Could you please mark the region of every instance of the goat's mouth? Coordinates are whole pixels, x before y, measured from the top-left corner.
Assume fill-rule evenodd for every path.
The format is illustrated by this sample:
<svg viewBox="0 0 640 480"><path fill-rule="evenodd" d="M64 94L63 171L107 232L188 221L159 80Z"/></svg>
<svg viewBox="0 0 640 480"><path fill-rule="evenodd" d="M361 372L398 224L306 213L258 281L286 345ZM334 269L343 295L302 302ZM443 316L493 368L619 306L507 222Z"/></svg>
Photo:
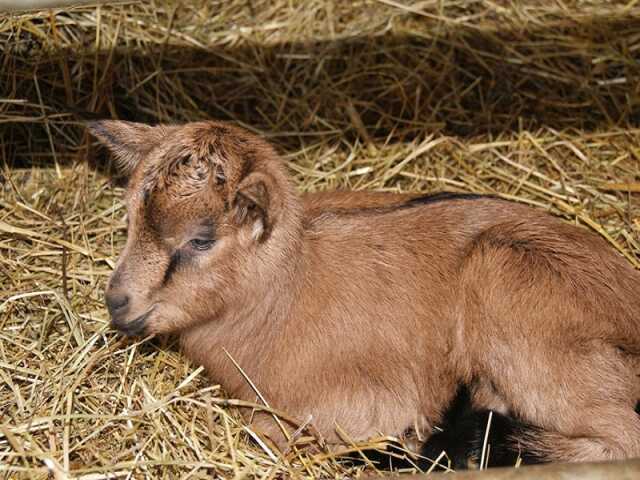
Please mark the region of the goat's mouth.
<svg viewBox="0 0 640 480"><path fill-rule="evenodd" d="M136 336L140 335L144 332L146 325L146 321L147 319L155 309L155 305L141 315L132 320L128 321L124 321L119 319L112 319L111 323L112 327L116 329L128 337Z"/></svg>

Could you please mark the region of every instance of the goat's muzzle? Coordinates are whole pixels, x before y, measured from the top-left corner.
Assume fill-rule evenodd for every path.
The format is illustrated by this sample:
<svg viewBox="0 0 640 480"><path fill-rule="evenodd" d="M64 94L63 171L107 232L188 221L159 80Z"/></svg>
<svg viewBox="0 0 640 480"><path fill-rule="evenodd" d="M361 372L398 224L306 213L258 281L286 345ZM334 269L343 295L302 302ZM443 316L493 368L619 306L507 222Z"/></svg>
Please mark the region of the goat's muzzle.
<svg viewBox="0 0 640 480"><path fill-rule="evenodd" d="M107 307L111 317L111 326L127 336L134 336L142 334L145 329L147 319L154 309L154 307L149 308L146 312L132 319L131 304L131 300L128 294L120 293L108 288L105 298Z"/></svg>
<svg viewBox="0 0 640 480"><path fill-rule="evenodd" d="M141 315L131 320L127 320L121 316L112 316L111 326L127 336L137 336L143 334L145 330L147 320L155 308L154 306Z"/></svg>

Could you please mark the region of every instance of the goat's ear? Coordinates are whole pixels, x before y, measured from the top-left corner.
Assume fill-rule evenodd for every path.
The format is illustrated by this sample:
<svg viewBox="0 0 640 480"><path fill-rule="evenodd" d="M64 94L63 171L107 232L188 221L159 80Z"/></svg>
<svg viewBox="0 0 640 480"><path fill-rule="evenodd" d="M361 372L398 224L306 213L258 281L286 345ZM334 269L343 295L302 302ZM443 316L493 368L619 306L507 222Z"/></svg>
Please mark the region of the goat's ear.
<svg viewBox="0 0 640 480"><path fill-rule="evenodd" d="M272 221L274 217L272 195L272 188L273 182L269 176L259 172L255 172L250 174L239 183L233 202L237 220L240 223L252 223L252 236L255 241L261 241L267 238L272 226Z"/></svg>
<svg viewBox="0 0 640 480"><path fill-rule="evenodd" d="M163 128L144 124L125 121L112 120L88 121L87 126L90 133L99 139L112 153L117 163L118 171L126 176L130 175L138 164L163 137Z"/></svg>

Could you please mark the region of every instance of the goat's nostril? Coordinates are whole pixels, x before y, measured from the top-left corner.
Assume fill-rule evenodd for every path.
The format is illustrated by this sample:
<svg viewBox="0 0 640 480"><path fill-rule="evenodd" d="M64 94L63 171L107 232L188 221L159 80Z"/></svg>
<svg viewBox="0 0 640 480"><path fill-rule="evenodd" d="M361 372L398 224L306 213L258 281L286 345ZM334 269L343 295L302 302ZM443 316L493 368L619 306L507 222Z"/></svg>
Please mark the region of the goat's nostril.
<svg viewBox="0 0 640 480"><path fill-rule="evenodd" d="M111 315L113 315L127 307L129 302L129 296L125 294L106 294L106 301L107 307Z"/></svg>

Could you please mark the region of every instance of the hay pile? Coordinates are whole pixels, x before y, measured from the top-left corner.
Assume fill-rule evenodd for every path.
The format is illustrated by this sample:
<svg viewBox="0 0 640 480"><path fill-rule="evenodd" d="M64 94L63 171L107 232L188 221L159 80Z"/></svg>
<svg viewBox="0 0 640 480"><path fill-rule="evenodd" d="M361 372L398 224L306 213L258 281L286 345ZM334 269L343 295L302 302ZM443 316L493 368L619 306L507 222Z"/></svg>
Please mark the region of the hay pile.
<svg viewBox="0 0 640 480"><path fill-rule="evenodd" d="M640 6L635 2L567 1L479 1L415 2L388 0L354 2L257 0L175 2L158 0L145 3L49 12L0 19L0 157L0 476L7 478L68 478L155 478L261 477L342 478L362 471L305 447L279 458L253 442L225 394L178 354L172 341L129 342L110 331L102 297L103 286L124 239L122 192L104 174L111 168L102 152L92 147L80 119L97 116L157 122L215 118L230 119L271 138L282 151L302 191L341 187L395 191L450 190L495 193L543 208L597 231L636 267L640 265Z"/></svg>

